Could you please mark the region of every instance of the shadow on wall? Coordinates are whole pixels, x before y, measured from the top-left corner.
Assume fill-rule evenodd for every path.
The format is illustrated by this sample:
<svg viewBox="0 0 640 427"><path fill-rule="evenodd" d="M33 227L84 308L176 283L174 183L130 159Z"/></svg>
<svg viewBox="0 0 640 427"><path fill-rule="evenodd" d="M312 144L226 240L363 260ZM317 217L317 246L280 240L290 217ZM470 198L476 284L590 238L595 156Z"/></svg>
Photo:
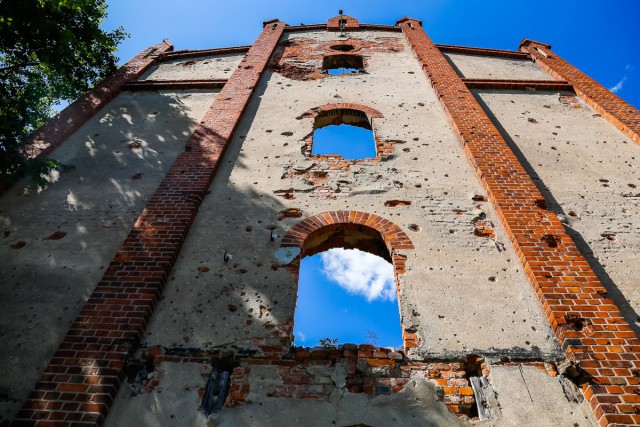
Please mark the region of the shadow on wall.
<svg viewBox="0 0 640 427"><path fill-rule="evenodd" d="M260 190L259 182L269 178L253 174L243 147L267 84L264 79L259 85L221 161L208 195L204 199L163 292L163 296L153 315L143 339L144 346L156 346L207 349L235 345L249 345L253 340L272 339L279 344L286 333L281 333L278 327L289 323L295 307L296 283L291 274L275 263L274 254L279 247L281 238L300 219L283 217L282 212L286 207L274 195ZM261 158L267 153L257 151L249 155ZM273 179L279 179L279 171L274 171ZM232 257L225 262L225 253ZM233 176L234 169L241 172Z"/></svg>
<svg viewBox="0 0 640 427"><path fill-rule="evenodd" d="M0 359L1 372L0 395L6 394L8 398L0 400L0 420L12 418L27 394L33 387L52 355L142 210L178 154L184 150L184 144L212 99L211 92L122 93L75 133L51 155L55 158L76 168L70 171L50 175L51 185L45 189L39 189L25 180L19 182L0 198L0 332L0 341L5 344Z"/></svg>
<svg viewBox="0 0 640 427"><path fill-rule="evenodd" d="M607 297L614 301L625 319L637 335L640 335L640 326L638 323L639 316L632 307L594 254L592 249L579 232L568 225L563 223L564 228L567 233L573 240L584 257L596 275L607 291ZM562 207L558 202L522 152L518 146L491 111L487 104L478 96L474 95L477 101L498 130L527 172L538 189L544 197L546 202L547 208L557 215L566 215Z"/></svg>

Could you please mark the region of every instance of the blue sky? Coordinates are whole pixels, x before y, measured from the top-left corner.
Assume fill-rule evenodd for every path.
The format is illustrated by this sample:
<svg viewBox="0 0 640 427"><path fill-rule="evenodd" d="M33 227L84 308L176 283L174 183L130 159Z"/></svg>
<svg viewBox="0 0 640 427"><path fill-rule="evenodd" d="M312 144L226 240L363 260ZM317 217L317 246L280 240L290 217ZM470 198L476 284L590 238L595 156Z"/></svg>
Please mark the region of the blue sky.
<svg viewBox="0 0 640 427"><path fill-rule="evenodd" d="M408 15L421 20L428 34L437 43L508 49L516 49L521 39L525 37L552 44L554 51L608 88L619 87L617 94L640 109L640 27L640 0L538 0L533 2L486 0L412 0L408 1L352 0L311 2L287 0L256 1L152 0L107 0L110 16L103 26L107 29L122 25L132 36L122 44L118 55L124 62L145 48L168 37L177 49L198 49L251 44L260 33L263 21L276 18L293 25L325 22L340 9L366 23L394 24L397 19Z"/></svg>
<svg viewBox="0 0 640 427"><path fill-rule="evenodd" d="M343 124L339 125L331 125L323 127L314 131L312 151L312 155L340 154L344 159L352 159L371 158L376 157L376 149L374 137L372 131L367 129L350 125Z"/></svg>
<svg viewBox="0 0 640 427"><path fill-rule="evenodd" d="M394 2L375 0L364 0L308 2L298 1L228 1L110 0L109 5L109 19L102 25L107 29L123 26L132 36L123 42L118 53L122 64L143 49L168 38L177 49L200 49L251 44L261 32L263 21L277 18L292 25L320 23L337 14L339 9L365 23L393 24L405 15L421 19L427 32L435 43L516 50L521 39L528 38L551 44L555 52L636 107L640 108L640 27L637 22L640 11L640 0L611 0L605 1L583 0L540 0L533 2L485 0L481 1L426 0ZM294 331L297 345L315 346L321 338L336 338L341 342L366 343L371 341L370 330L377 336L376 345L397 347L402 345L398 307L390 264L371 255L353 251L334 250L302 260ZM329 126L315 132L320 135L335 139L337 126ZM347 157L372 157L376 153L341 151ZM335 144L322 153L337 153ZM356 135L346 135L351 142Z"/></svg>
<svg viewBox="0 0 640 427"><path fill-rule="evenodd" d="M402 347L402 338L395 280L391 264L377 256L356 250L345 250L340 248L331 250L303 259L301 263L294 327L295 344L301 346L316 346L322 338L338 339L338 343L371 344L395 348Z"/></svg>

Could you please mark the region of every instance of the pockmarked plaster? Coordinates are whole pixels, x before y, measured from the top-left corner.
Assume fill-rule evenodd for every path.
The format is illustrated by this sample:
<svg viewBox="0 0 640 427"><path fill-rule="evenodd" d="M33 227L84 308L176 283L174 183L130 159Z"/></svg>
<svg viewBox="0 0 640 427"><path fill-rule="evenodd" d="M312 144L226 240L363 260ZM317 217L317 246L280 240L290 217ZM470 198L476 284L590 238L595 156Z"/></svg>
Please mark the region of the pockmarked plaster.
<svg viewBox="0 0 640 427"><path fill-rule="evenodd" d="M208 195L202 205L143 340L145 344L205 348L245 345L272 337L279 327L293 321L297 283L278 258L279 240L299 219L280 215L287 208L301 209L303 218L324 212L345 209L374 213L399 225L411 237L416 250L400 250L408 256L407 273L399 277L399 306L404 327L417 331L421 343L416 353L449 357L470 352L536 356L558 356L558 347L521 266L482 187L409 46L401 35L373 31L349 36L366 41L393 37L405 49L390 53L360 51L368 63L366 74L328 77L320 80L293 80L275 72L266 72L237 130ZM394 142L394 153L383 161L337 167L331 160L303 156L304 144L313 129L313 119L303 113L328 103L354 103L370 106L385 116L372 121L378 139ZM325 41L337 40L338 34L310 31L283 35L283 43L298 38ZM289 173L293 170L312 170L327 174L321 188L304 174ZM478 227L491 229L491 233L478 233ZM393 200L409 201L400 205L386 202ZM233 259L224 262L225 251ZM272 230L279 238L270 240Z"/></svg>
<svg viewBox="0 0 640 427"><path fill-rule="evenodd" d="M499 79L543 80L556 80L529 59L516 59L452 53L444 53L445 58L450 62L461 77L466 78Z"/></svg>
<svg viewBox="0 0 640 427"><path fill-rule="evenodd" d="M228 79L244 57L245 53L237 53L233 54L228 54L191 58L172 59L164 61L150 68L139 80L194 80L217 79Z"/></svg>
<svg viewBox="0 0 640 427"><path fill-rule="evenodd" d="M42 373L52 355L142 210L147 200L158 186L177 155L184 150L185 142L215 97L215 92L206 91L164 92L152 93L123 92L52 153L52 157L74 168L68 171L51 173L52 184L45 189L38 189L26 181L21 181L0 197L0 337L3 347L0 357L0 392L9 397L0 401L0 416L10 419Z"/></svg>
<svg viewBox="0 0 640 427"><path fill-rule="evenodd" d="M476 95L501 128L527 168L545 197L549 207L559 215L567 231L575 241L608 291L608 297L614 300L632 326L637 330L640 311L640 296L638 255L640 248L640 147L625 136L576 96L568 93L527 93L488 91L477 91Z"/></svg>

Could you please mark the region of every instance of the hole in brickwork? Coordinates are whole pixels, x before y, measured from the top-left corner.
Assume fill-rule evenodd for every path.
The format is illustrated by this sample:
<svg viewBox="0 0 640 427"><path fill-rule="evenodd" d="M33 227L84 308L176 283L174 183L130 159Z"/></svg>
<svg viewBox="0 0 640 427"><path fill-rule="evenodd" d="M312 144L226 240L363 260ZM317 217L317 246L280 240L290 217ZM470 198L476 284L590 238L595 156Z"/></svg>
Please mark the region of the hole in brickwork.
<svg viewBox="0 0 640 427"><path fill-rule="evenodd" d="M330 46L330 49L338 51L351 51L355 49L356 48L352 45L348 44L341 44L337 45L334 45Z"/></svg>
<svg viewBox="0 0 640 427"><path fill-rule="evenodd" d="M360 111L347 109L337 109L322 113L316 117L314 126L313 141L311 155L338 155L345 159L363 159L376 157L376 143L370 121L366 114Z"/></svg>
<svg viewBox="0 0 640 427"><path fill-rule="evenodd" d="M335 346L346 343L367 344L378 346L399 348L403 346L394 270L385 242L377 231L364 226L353 224L335 224L323 228L309 235L303 247L299 276L298 293L294 323L294 343L299 346Z"/></svg>
<svg viewBox="0 0 640 427"><path fill-rule="evenodd" d="M358 74L364 71L364 64L363 57L358 55L344 54L337 54L335 55L328 55L323 58L323 70L331 75Z"/></svg>

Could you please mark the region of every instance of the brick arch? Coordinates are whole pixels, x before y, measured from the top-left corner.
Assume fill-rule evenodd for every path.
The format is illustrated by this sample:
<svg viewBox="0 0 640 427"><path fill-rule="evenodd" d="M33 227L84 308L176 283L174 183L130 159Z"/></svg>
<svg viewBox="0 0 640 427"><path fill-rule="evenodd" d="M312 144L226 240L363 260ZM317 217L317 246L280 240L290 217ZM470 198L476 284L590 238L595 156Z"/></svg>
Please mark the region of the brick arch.
<svg viewBox="0 0 640 427"><path fill-rule="evenodd" d="M383 118L384 116L381 112L371 107L359 104L351 103L332 103L316 107L308 111L304 115L304 117L316 117L319 113L333 110L346 109L350 109L360 111L366 113L370 119L377 118Z"/></svg>
<svg viewBox="0 0 640 427"><path fill-rule="evenodd" d="M382 239L389 256L384 257L392 263L396 279L396 292L400 292L399 275L406 273L406 256L397 251L401 249L414 249L414 246L407 234L397 225L390 221L377 215L358 211L328 211L300 221L287 232L282 241L281 247L296 247L300 249L300 254L285 267L295 278L295 283L298 284L300 261L302 257L329 249L329 247L317 247L309 253L305 253L305 243L314 237L330 234L335 234L343 231L347 233L357 230ZM415 331L408 329L401 323L404 345L405 349L419 347L419 339ZM290 336L293 332L293 317L282 327ZM372 253L376 253L371 247L363 248L355 243L354 247ZM330 247L339 247L339 245Z"/></svg>
<svg viewBox="0 0 640 427"><path fill-rule="evenodd" d="M313 216L303 220L290 229L284 237L281 244L282 247L300 247L302 257L308 254L302 253L305 243L310 236L316 235L320 232L325 231L329 232L333 231L337 232L344 228L350 228L354 226L360 226L371 229L379 233L388 251L392 263L397 274L404 274L406 256L399 254L397 250L406 249L414 249L414 246L407 234L397 225L386 219L374 214L355 211L330 211Z"/></svg>

